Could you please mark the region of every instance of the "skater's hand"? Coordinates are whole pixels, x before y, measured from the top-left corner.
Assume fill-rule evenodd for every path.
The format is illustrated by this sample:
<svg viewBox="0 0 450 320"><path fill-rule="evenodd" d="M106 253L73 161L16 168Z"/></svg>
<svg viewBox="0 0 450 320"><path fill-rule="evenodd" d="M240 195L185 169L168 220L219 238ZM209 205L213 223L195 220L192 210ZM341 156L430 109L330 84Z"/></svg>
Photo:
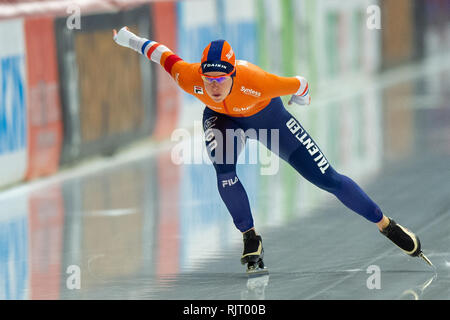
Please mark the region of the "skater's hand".
<svg viewBox="0 0 450 320"><path fill-rule="evenodd" d="M130 45L130 39L136 38L136 35L129 31L128 27L124 25L117 33L116 29L113 29L113 40L118 44L125 47L131 48Z"/></svg>
<svg viewBox="0 0 450 320"><path fill-rule="evenodd" d="M300 86L297 91L295 95L294 93L288 103L289 106L293 103L295 103L301 105L309 105L311 101L308 80L301 76L296 76L296 77L300 82Z"/></svg>
<svg viewBox="0 0 450 320"><path fill-rule="evenodd" d="M311 96L309 95L309 91L308 94L304 95L305 96L296 95L292 95L291 99L289 100L288 105L290 105L293 103L295 103L299 105L309 105L311 101Z"/></svg>

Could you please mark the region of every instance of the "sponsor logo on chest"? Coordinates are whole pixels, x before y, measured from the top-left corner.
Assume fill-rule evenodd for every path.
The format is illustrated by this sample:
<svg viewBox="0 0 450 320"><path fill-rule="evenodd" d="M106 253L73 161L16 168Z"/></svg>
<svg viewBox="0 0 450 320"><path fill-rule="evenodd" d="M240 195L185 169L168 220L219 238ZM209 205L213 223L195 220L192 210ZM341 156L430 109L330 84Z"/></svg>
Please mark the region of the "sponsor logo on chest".
<svg viewBox="0 0 450 320"><path fill-rule="evenodd" d="M246 107L233 107L233 111L236 112L242 112L250 110L253 106L248 106Z"/></svg>
<svg viewBox="0 0 450 320"><path fill-rule="evenodd" d="M194 92L195 94L199 94L203 95L204 93L203 88L200 86L194 86Z"/></svg>
<svg viewBox="0 0 450 320"><path fill-rule="evenodd" d="M261 93L255 90L250 88L246 88L243 86L242 85L240 91L245 94L248 95L250 95L256 97L260 97L261 95Z"/></svg>

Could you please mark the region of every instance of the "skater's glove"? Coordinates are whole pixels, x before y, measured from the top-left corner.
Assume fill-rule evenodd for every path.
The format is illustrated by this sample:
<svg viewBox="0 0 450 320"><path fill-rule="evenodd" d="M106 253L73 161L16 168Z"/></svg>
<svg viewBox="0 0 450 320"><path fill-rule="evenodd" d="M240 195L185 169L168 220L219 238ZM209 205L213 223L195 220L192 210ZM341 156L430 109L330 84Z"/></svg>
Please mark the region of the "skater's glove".
<svg viewBox="0 0 450 320"><path fill-rule="evenodd" d="M288 105L290 105L293 103L295 103L299 105L309 105L311 101L311 98L309 94L305 95L307 96L292 95L291 99L289 100Z"/></svg>
<svg viewBox="0 0 450 320"><path fill-rule="evenodd" d="M129 31L128 27L124 26L117 32L114 28L113 33L113 39L118 45L126 47L134 50L138 52L140 52L142 45L146 40L146 39L141 38L136 35L130 31Z"/></svg>
<svg viewBox="0 0 450 320"><path fill-rule="evenodd" d="M293 103L295 103L301 105L309 105L311 101L311 98L309 92L309 88L308 81L303 77L297 76L297 78L300 82L300 86L296 94L293 94L291 98L288 103L289 106Z"/></svg>

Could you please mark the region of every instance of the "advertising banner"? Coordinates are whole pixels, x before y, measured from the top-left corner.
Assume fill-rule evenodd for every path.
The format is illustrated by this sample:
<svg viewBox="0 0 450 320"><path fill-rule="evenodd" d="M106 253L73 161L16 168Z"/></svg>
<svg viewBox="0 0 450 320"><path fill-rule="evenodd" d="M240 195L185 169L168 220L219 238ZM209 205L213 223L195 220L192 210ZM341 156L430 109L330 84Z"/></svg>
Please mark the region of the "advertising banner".
<svg viewBox="0 0 450 320"><path fill-rule="evenodd" d="M62 138L62 127L57 65L56 48L54 36L53 19L49 18L31 18L25 20L26 58L28 85L28 166L26 178L29 179L36 177L53 173L57 171L59 167L59 159L61 150Z"/></svg>
<svg viewBox="0 0 450 320"><path fill-rule="evenodd" d="M414 22L413 1L407 0L398 0L396 1L383 1L380 3L383 20L382 37L382 67L387 68L406 62L410 61L414 54L414 41L413 26Z"/></svg>
<svg viewBox="0 0 450 320"><path fill-rule="evenodd" d="M154 66L157 70L157 109L156 113L157 117L155 126L154 137L158 139L163 139L169 137L172 131L176 128L179 112L181 97L181 89L179 89L173 78L160 66ZM175 53L178 54L177 35L177 26L178 22L175 2L155 2L152 7L154 30L154 38L153 40L163 44L169 48Z"/></svg>
<svg viewBox="0 0 450 320"><path fill-rule="evenodd" d="M71 29L67 27L65 18L57 19L55 24L58 52L58 61L61 74L62 102L64 126L64 140L62 162L66 163L88 156L100 154L111 155L120 147L142 137L149 136L153 131L156 111L155 104L154 66L148 59L128 49L119 47L112 39L112 29L126 25L134 32L143 37L151 38L150 7L146 5L133 10L114 13L82 16L79 29Z"/></svg>
<svg viewBox="0 0 450 320"><path fill-rule="evenodd" d="M25 64L25 44L23 24L23 20L17 19L0 22L0 41L3 45L0 46L0 187L22 180L25 174L27 163L27 107L26 94L27 90Z"/></svg>

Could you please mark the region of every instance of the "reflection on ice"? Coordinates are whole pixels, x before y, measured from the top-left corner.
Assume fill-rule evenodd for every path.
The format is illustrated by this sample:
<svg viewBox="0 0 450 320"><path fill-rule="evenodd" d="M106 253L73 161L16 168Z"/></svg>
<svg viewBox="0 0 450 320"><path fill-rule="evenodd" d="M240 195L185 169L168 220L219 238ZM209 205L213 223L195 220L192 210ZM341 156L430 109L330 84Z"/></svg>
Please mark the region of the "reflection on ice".
<svg viewBox="0 0 450 320"><path fill-rule="evenodd" d="M260 275L252 277L251 277L247 280L246 289L241 292L241 299L246 300L264 300L265 298L265 290L269 283L269 279L270 275L268 274L262 274L264 275Z"/></svg>
<svg viewBox="0 0 450 320"><path fill-rule="evenodd" d="M422 296L424 292L431 284L437 277L437 273L436 272L433 276L422 284L406 290L402 293L399 299L410 299L411 297L415 300L419 300L421 296Z"/></svg>
<svg viewBox="0 0 450 320"><path fill-rule="evenodd" d="M2 206L2 211L0 217L0 299L27 299L29 297L25 290L29 287L29 273L30 266L28 257L29 251L29 238L28 203L23 199L19 199L22 201L3 201Z"/></svg>

